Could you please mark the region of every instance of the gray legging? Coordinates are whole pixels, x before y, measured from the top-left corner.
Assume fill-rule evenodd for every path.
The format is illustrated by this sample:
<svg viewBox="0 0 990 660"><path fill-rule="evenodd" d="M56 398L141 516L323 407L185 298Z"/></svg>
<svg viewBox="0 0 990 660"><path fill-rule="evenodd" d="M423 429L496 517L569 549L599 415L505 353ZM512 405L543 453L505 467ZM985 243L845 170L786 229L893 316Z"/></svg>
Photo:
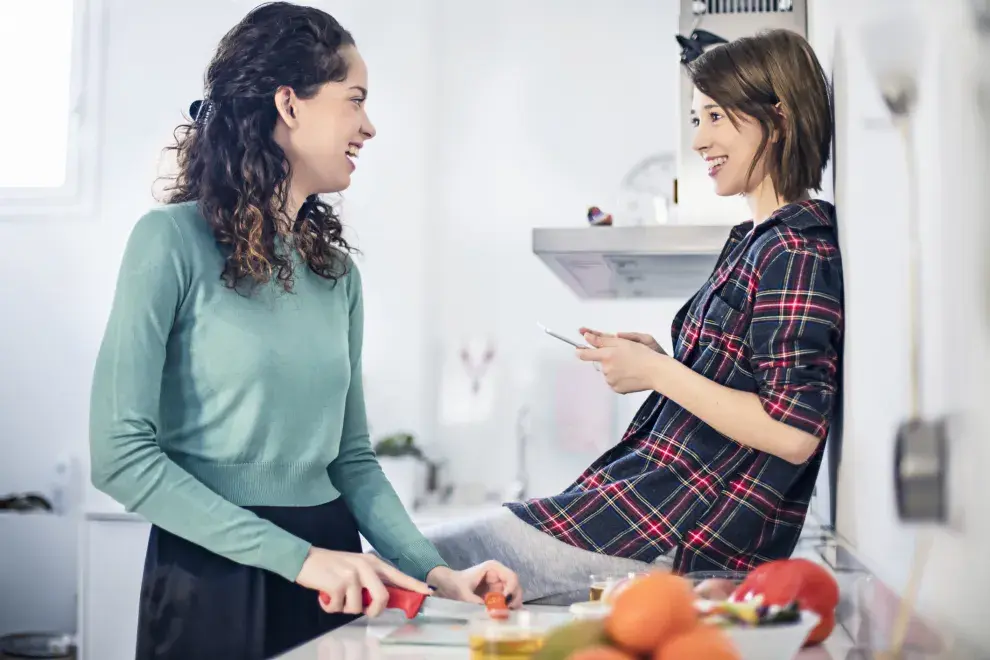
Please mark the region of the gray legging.
<svg viewBox="0 0 990 660"><path fill-rule="evenodd" d="M574 547L540 531L521 520L505 507L480 517L443 523L424 529L424 533L452 569L461 570L491 559L498 561L515 571L519 577L526 602L555 602L554 598L574 594L587 593L591 575L619 575L651 569L670 569L670 560L663 555L652 564L636 560L608 556Z"/></svg>

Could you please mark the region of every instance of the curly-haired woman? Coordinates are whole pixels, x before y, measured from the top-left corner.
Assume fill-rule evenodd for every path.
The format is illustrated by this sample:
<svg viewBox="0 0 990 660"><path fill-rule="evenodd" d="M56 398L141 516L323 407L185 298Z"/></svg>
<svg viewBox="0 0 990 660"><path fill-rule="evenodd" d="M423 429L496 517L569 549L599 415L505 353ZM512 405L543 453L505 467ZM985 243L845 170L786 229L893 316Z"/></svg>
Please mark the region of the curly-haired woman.
<svg viewBox="0 0 990 660"><path fill-rule="evenodd" d="M379 466L369 442L361 381L362 288L337 216L317 195L347 189L361 148L376 134L366 112L367 70L350 34L325 12L284 2L257 7L224 37L205 75L206 97L190 108L195 120L177 131L178 175L165 204L142 217L135 225L124 253L109 321L97 360L92 391L90 441L93 484L152 523L140 602L137 658L268 658L364 614L377 615L385 607L385 583L460 599L476 601L483 590L501 589L522 600L515 574L491 561L462 571L452 571L413 524ZM359 531L387 561L362 553ZM371 594L371 605L362 605L362 589Z"/></svg>

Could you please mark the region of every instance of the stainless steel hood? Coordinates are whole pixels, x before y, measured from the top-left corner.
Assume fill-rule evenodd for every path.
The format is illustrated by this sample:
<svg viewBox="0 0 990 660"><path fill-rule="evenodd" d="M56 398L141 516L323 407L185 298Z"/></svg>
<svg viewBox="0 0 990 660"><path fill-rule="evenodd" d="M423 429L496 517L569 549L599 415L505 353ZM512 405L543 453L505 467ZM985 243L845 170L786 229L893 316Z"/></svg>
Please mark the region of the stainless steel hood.
<svg viewBox="0 0 990 660"><path fill-rule="evenodd" d="M641 298L684 299L693 294L711 273L731 228L726 225L685 225L630 226L611 226L575 228L538 228L533 230L533 250L561 280L582 299L618 299Z"/></svg>

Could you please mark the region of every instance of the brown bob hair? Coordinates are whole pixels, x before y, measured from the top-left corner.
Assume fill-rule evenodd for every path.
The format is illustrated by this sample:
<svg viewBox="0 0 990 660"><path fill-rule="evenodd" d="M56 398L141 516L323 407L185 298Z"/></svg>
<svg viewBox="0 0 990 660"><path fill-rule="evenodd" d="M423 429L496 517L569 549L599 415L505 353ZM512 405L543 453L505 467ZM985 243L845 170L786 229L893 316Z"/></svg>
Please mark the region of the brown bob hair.
<svg viewBox="0 0 990 660"><path fill-rule="evenodd" d="M688 73L695 87L725 110L730 120L738 127L739 114L751 117L761 125L763 138L747 176L751 176L761 158L769 151L765 160L766 168L778 196L785 200L795 200L809 190L821 191L822 174L828 162L833 134L832 100L828 80L810 44L798 34L785 29L773 29L711 48L687 66Z"/></svg>

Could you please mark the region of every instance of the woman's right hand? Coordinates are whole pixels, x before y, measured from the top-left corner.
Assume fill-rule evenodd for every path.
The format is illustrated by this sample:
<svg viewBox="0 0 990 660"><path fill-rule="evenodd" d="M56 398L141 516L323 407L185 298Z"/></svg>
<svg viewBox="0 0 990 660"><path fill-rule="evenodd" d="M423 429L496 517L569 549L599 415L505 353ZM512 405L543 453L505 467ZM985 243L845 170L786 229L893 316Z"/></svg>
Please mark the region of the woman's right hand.
<svg viewBox="0 0 990 660"><path fill-rule="evenodd" d="M388 600L388 594L385 588L386 583L423 594L431 594L428 585L404 574L375 555L334 551L312 547L295 581L302 586L327 594L330 598L329 604L319 598L320 606L329 613L365 614L370 617L378 616L384 609ZM371 604L365 609L362 597L362 589L367 589L371 595Z"/></svg>
<svg viewBox="0 0 990 660"><path fill-rule="evenodd" d="M666 353L653 336L644 333L630 332L621 332L617 334L606 333L585 327L578 329L582 336L588 335L588 334L601 337L616 337L642 344L659 353L666 354Z"/></svg>

